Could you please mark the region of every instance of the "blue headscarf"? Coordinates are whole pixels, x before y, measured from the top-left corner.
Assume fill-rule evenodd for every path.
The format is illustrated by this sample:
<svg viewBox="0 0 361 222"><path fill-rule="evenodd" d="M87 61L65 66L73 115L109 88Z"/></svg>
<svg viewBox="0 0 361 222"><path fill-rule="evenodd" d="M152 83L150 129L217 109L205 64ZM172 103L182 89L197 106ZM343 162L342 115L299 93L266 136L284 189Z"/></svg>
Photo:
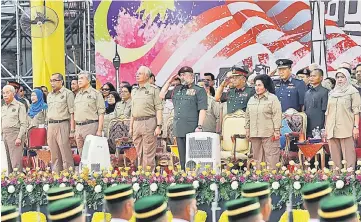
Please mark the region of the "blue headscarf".
<svg viewBox="0 0 361 222"><path fill-rule="evenodd" d="M36 102L31 104L28 113L28 114L32 119L36 115L43 110L46 110L48 107L46 103L44 101L43 92L41 90L37 89L36 88L33 92L36 94L38 101Z"/></svg>

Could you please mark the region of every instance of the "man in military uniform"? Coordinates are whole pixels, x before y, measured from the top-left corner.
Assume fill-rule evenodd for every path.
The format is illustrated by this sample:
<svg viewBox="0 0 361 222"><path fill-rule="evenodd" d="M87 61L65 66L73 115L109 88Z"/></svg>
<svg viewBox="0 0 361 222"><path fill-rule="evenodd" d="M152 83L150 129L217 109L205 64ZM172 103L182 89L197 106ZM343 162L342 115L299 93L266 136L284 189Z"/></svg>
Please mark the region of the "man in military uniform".
<svg viewBox="0 0 361 222"><path fill-rule="evenodd" d="M102 94L98 91L93 88L90 84L91 80L91 74L87 72L81 72L78 76L79 91L75 98L74 105L74 118L76 126L75 129L75 135L77 146L81 154L85 139L87 135L91 135L102 136L105 108L105 103Z"/></svg>
<svg viewBox="0 0 361 222"><path fill-rule="evenodd" d="M138 164L144 167L150 166L154 171L155 165L156 144L157 138L161 133L162 123L162 111L163 107L161 99L159 97L159 88L156 86L149 83L149 79L151 74L151 70L148 67L142 66L137 70L136 79L139 85L132 89L131 113L130 130L130 135L132 135L134 144L137 151L138 160Z"/></svg>
<svg viewBox="0 0 361 222"><path fill-rule="evenodd" d="M111 222L127 222L131 219L133 212L134 201L133 198L133 190L132 185L126 184L120 184L122 185L112 186L108 188L104 191L104 200L105 198L107 208L112 217Z"/></svg>
<svg viewBox="0 0 361 222"><path fill-rule="evenodd" d="M242 198L229 201L225 203L225 208L227 213L228 219L229 222L262 222L262 215L260 212L260 203L259 203L257 198L247 198Z"/></svg>
<svg viewBox="0 0 361 222"><path fill-rule="evenodd" d="M216 102L214 98L211 94L210 87L207 80L198 80L198 85L202 87L206 90L207 96L207 100L208 106L205 119L203 125L203 131L206 132L211 132L216 133L219 126L220 114L220 103Z"/></svg>
<svg viewBox="0 0 361 222"><path fill-rule="evenodd" d="M301 80L305 83L308 88L310 88L310 75L311 71L309 69L305 68L300 70L296 73L297 78Z"/></svg>
<svg viewBox="0 0 361 222"><path fill-rule="evenodd" d="M310 216L310 222L319 222L318 216L318 212L320 201L324 198L330 195L332 189L330 186L329 182L324 181L324 182L311 183L307 183L301 190L304 202L303 206L304 205L305 209L309 212Z"/></svg>
<svg viewBox="0 0 361 222"><path fill-rule="evenodd" d="M136 221L137 222L166 222L168 221L167 216L167 204L164 197L160 195L151 195L153 196L149 196L143 197L137 200L134 204L134 214Z"/></svg>
<svg viewBox="0 0 361 222"><path fill-rule="evenodd" d="M48 205L48 213L47 217L50 221L55 222L81 222L85 221L85 216L83 213L84 206L81 199L77 198L66 198L54 202Z"/></svg>
<svg viewBox="0 0 361 222"><path fill-rule="evenodd" d="M192 67L185 66L178 71L182 84L177 86L172 90L168 91L168 89L173 80L177 78L177 76L174 76L168 80L161 90L160 97L163 99L172 99L174 107L174 111L173 132L176 139L179 153L180 161L182 169L185 169L186 153L186 133L197 132L203 131L202 130L208 104L207 103L207 95L205 89L202 87L200 87L194 83L194 75Z"/></svg>
<svg viewBox="0 0 361 222"><path fill-rule="evenodd" d="M358 209L358 205L355 198L352 196L330 196L322 199L320 203L320 209L318 210L318 214L321 221L326 222L356 222L358 221L357 214Z"/></svg>
<svg viewBox="0 0 361 222"><path fill-rule="evenodd" d="M272 200L270 196L271 191L269 187L269 183L265 182L260 182L258 183L247 183L242 186L242 197L251 198L249 197L254 197L258 199L260 204L260 209L263 219L263 221L268 221L270 217L272 210Z"/></svg>
<svg viewBox="0 0 361 222"><path fill-rule="evenodd" d="M299 80L292 77L291 69L292 61L287 59L277 59L276 63L278 67L278 72L280 76L281 81L275 85L276 90L276 94L281 103L282 108L282 112L285 112L287 109L292 108L298 111L302 111L304 103L304 96L307 88L305 84L302 80Z"/></svg>
<svg viewBox="0 0 361 222"><path fill-rule="evenodd" d="M248 101L255 93L254 88L248 87L247 84L247 79L248 73L245 69L238 67L234 66L232 69L232 78L226 78L220 85L216 92L215 99L218 102L227 102L227 112L228 114L236 112L237 110L241 110L246 111ZM225 87L229 84L230 80L232 81L234 88L229 89L227 92L223 92Z"/></svg>
<svg viewBox="0 0 361 222"><path fill-rule="evenodd" d="M24 143L25 139L25 135L27 128L27 116L25 106L20 102L15 99L15 88L10 85L5 85L2 91L4 102L6 102L2 105L1 118L2 140L4 141L9 168L8 172L11 173L14 168L18 168L21 173L22 170L22 160Z"/></svg>
<svg viewBox="0 0 361 222"><path fill-rule="evenodd" d="M169 208L173 216L173 218L172 222L177 222L194 221L194 217L196 213L197 209L197 202L195 198L196 191L195 190L192 184L176 184L178 185L170 186L168 188L168 192L167 192Z"/></svg>
<svg viewBox="0 0 361 222"><path fill-rule="evenodd" d="M73 158L70 143L70 138L74 138L75 129L74 118L74 93L64 87L64 82L63 75L59 73L56 73L51 76L50 81L51 86L53 90L49 93L47 99L48 104L47 121L48 125L47 140L51 153L51 160L54 172L59 172L70 167L74 166Z"/></svg>

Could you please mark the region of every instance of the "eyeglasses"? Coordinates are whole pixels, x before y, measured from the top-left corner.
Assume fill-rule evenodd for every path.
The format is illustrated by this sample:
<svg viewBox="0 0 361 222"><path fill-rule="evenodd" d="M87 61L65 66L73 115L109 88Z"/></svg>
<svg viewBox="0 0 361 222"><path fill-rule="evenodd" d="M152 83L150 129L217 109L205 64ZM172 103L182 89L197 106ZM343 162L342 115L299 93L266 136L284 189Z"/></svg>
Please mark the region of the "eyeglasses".
<svg viewBox="0 0 361 222"><path fill-rule="evenodd" d="M108 88L103 88L100 90L105 91L110 91L110 89Z"/></svg>
<svg viewBox="0 0 361 222"><path fill-rule="evenodd" d="M51 78L50 83L62 81L63 80L56 79L52 79Z"/></svg>
<svg viewBox="0 0 361 222"><path fill-rule="evenodd" d="M121 91L121 93L128 93L128 91Z"/></svg>

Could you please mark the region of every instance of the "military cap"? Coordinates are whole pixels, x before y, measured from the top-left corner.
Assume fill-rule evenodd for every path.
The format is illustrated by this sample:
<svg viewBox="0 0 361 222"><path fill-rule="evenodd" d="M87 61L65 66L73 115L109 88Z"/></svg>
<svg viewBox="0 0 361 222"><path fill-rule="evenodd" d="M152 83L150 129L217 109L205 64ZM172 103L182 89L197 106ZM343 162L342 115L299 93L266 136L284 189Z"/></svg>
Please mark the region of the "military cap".
<svg viewBox="0 0 361 222"><path fill-rule="evenodd" d="M1 209L1 221L11 222L15 221L13 222L17 221L18 215L19 217L19 212L17 210L15 206L2 206Z"/></svg>
<svg viewBox="0 0 361 222"><path fill-rule="evenodd" d="M47 193L47 198L49 202L50 202L66 198L70 197L74 197L74 195L73 188L69 187L56 187L49 189Z"/></svg>
<svg viewBox="0 0 361 222"><path fill-rule="evenodd" d="M237 67L236 65L232 67L232 76L245 76L247 78L249 74L247 70L245 68L238 66Z"/></svg>
<svg viewBox="0 0 361 222"><path fill-rule="evenodd" d="M107 188L104 192L104 198L107 202L111 203L120 202L131 198L133 193L133 190L131 185L127 184L122 184L120 185L119 185Z"/></svg>
<svg viewBox="0 0 361 222"><path fill-rule="evenodd" d="M67 198L65 199L58 200L52 203L48 206L48 218L52 221L62 222L66 222L74 219L82 215L83 209L84 207L80 198Z"/></svg>
<svg viewBox="0 0 361 222"><path fill-rule="evenodd" d="M310 183L307 184L302 188L301 193L302 191L303 200L307 202L314 202L318 201L322 198L330 194L332 190L329 183L329 182L324 181L326 182Z"/></svg>
<svg viewBox="0 0 361 222"><path fill-rule="evenodd" d="M242 198L240 199L232 200L225 203L226 213L230 222L235 221L259 214L260 214L260 203L259 203L257 198Z"/></svg>
<svg viewBox="0 0 361 222"><path fill-rule="evenodd" d="M188 66L186 66L182 67L180 70L179 68L178 75L179 75L183 73L190 72L188 73L193 73L193 69L192 68Z"/></svg>
<svg viewBox="0 0 361 222"><path fill-rule="evenodd" d="M167 210L167 205L165 201L163 196L157 195L154 195L150 196L144 197L136 201L134 205L134 215L136 219L137 222L151 222L156 220L166 214Z"/></svg>
<svg viewBox="0 0 361 222"><path fill-rule="evenodd" d="M291 67L293 63L293 61L288 59L278 59L276 62L277 68L291 68Z"/></svg>
<svg viewBox="0 0 361 222"><path fill-rule="evenodd" d="M302 69L298 71L297 71L296 75L301 74L303 74L309 76L311 72L309 69L305 68L303 69Z"/></svg>
<svg viewBox="0 0 361 222"><path fill-rule="evenodd" d="M170 200L182 200L195 198L195 193L196 193L194 188L193 185L189 184L180 184L176 185L168 187L168 189L167 196L168 196Z"/></svg>
<svg viewBox="0 0 361 222"><path fill-rule="evenodd" d="M268 198L270 194L269 183L264 182L261 182L257 183L247 183L242 186L242 196L245 197L255 197L261 200L261 199Z"/></svg>
<svg viewBox="0 0 361 222"><path fill-rule="evenodd" d="M353 196L330 196L322 199L320 203L320 209L318 210L318 214L319 216L321 221L328 222L336 222L345 221L354 217L356 217L357 210L358 210L356 202Z"/></svg>
<svg viewBox="0 0 361 222"><path fill-rule="evenodd" d="M19 83L15 81L8 81L7 84L12 86L16 89L19 89L20 87L20 83Z"/></svg>

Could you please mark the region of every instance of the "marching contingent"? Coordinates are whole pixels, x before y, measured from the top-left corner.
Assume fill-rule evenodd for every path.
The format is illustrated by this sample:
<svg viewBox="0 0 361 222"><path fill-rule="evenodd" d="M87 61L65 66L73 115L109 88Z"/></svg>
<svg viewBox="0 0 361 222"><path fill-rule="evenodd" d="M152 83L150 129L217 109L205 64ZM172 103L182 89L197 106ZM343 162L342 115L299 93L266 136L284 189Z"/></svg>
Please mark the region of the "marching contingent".
<svg viewBox="0 0 361 222"><path fill-rule="evenodd" d="M83 71L72 82L71 90L66 88L63 75L56 73L51 76L50 82L52 89L49 93L43 87L35 88L31 95L31 103L25 99L19 83L10 81L2 89L2 139L5 146L9 174L16 168L22 170L23 149L26 142L26 133L30 127L47 127L46 141L50 150L52 170L58 173L75 165L71 147L75 143L81 156L85 138L89 135L101 137L108 135L108 125L111 120L119 117L130 119L129 132L137 153L137 166L150 167L152 172L156 170L156 154L157 138L166 132L164 112L169 106L173 117L172 135L178 148L180 166L183 171L186 167L186 134L196 132L207 132L218 133L220 122L224 115L241 111L245 113L245 138L250 142L252 157L258 167L261 162L265 162L270 169L275 169L285 145L285 137L282 132L283 113L292 112L303 112L307 120L306 138L313 138L315 130L320 130L327 141L331 158L337 168L341 169L344 162L348 168L356 169L356 156L355 145L359 136L359 116L361 104L359 89L361 85L361 64L354 67L347 63L342 63L337 70L334 78L324 76L324 71L314 64L299 70L296 74L292 73L292 60L279 58L276 62L279 79L274 78L274 73L252 76L244 66L233 66L223 81L216 87L214 75L208 72L196 82L193 69L187 66L180 68L177 74L170 77L161 88L155 85L155 76L147 66L141 66L136 73L137 84L131 85L125 81L115 88L110 82L103 85L100 92L91 86L92 75ZM105 210L111 214L113 222L128 221L133 217L139 222L166 222L168 209L172 212L174 222L194 221L197 210L196 191L192 184L177 184L167 188L166 197L156 195L144 196L137 200L133 200L133 189L131 184L121 184L107 188L104 192ZM307 183L302 189L303 206L309 213L309 221L342 222L356 222L358 209L355 198L350 196L333 196L329 182ZM236 222L254 222L269 221L272 210L271 190L267 182L242 184L241 198L225 202L225 211L229 221ZM75 197L73 189L69 187L50 188L47 194L48 203L47 218L51 221L61 221L76 222L85 221L84 201ZM1 221L17 221L21 214L15 206L1 206ZM291 141L290 150L298 150L296 142Z"/></svg>

